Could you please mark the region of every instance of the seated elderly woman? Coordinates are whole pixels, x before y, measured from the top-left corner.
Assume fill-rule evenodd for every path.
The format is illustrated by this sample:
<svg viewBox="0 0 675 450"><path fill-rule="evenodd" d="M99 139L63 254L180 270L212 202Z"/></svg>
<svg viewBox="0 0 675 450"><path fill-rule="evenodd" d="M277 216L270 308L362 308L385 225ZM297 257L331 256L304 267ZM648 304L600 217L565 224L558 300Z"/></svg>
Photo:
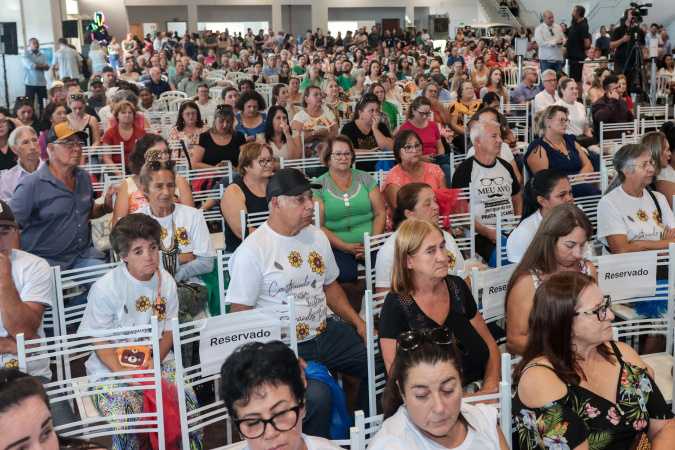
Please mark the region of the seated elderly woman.
<svg viewBox="0 0 675 450"><path fill-rule="evenodd" d="M116 195L111 226L114 226L119 219L136 211L148 203L147 198L140 188L140 171L145 163L152 160L162 160L167 161L171 159L171 154L166 140L160 135L148 133L137 140L129 159L130 171L132 175L126 178L120 185ZM189 184L182 176L176 175L175 201L194 208L194 201Z"/></svg>
<svg viewBox="0 0 675 450"><path fill-rule="evenodd" d="M444 173L439 166L424 161L421 154L423 147L422 141L414 130L401 130L396 136L394 140L393 152L397 165L389 171L382 187L382 191L387 209L387 231L393 231L393 212L397 207L397 194L400 188L408 183L415 182L427 183L433 190L447 187L447 182Z"/></svg>
<svg viewBox="0 0 675 450"><path fill-rule="evenodd" d="M111 231L110 241L115 252L121 256L123 263L110 271L96 282L90 290L88 301L78 332L84 334L124 327L148 325L153 315L157 317L160 336L160 348L155 350L146 367L151 368L156 364L161 364L163 378L176 385L175 362L172 352L172 319L178 316L179 302L175 282L170 273L159 267L159 250L163 229L157 221L146 215L132 214L121 219ZM95 391L92 396L95 406L103 416L114 416L121 411L139 414L143 412L144 406L142 391ZM85 364L88 376L96 376L101 383L101 389L123 388L126 384L115 384L108 374L126 370L119 360L115 348L98 349L91 355ZM143 442L143 434L113 434L112 439L112 449L138 449ZM191 388L186 388L187 409L191 410L198 407L195 395ZM190 434L191 445L203 446L203 430Z"/></svg>
<svg viewBox="0 0 675 450"><path fill-rule="evenodd" d="M363 238L366 232L373 236L383 234L386 220L386 210L376 181L369 173L351 168L356 155L351 141L345 136L337 136L328 140L322 151L320 160L329 170L313 182L322 186L312 192L318 202L321 227L330 242L339 271L337 280L346 292L355 310L360 312L360 300L365 286L358 282L358 263L363 260L365 253ZM359 291L361 295L355 295Z"/></svg>
<svg viewBox="0 0 675 450"><path fill-rule="evenodd" d="M244 134L247 142L251 142L255 140L256 136L264 130L265 124L267 117L266 113L262 112L266 109L266 103L262 96L254 90L251 89L243 91L236 103L236 107L240 112L236 114L236 130Z"/></svg>
<svg viewBox="0 0 675 450"><path fill-rule="evenodd" d="M219 105L214 113L213 125L208 132L200 133L198 143L193 148L192 164L194 169L202 169L226 166L229 160L235 169L239 159L240 147L246 143L246 139L243 133L235 129L235 116L230 105Z"/></svg>
<svg viewBox="0 0 675 450"><path fill-rule="evenodd" d="M398 335L396 354L382 399L385 420L382 427L372 439L369 446L371 450L449 448L464 448L498 450L506 450L510 447L497 422L497 409L483 404L462 403L462 374L461 343L457 341L448 327L439 327L428 331L408 331Z"/></svg>
<svg viewBox="0 0 675 450"><path fill-rule="evenodd" d="M208 297L208 293L201 276L213 272L216 253L203 214L195 208L174 202L176 180L175 165L174 161L150 160L142 168L140 174L141 189L148 199L148 204L137 210L136 214L140 213L148 215L158 221L161 227L161 238L159 242L163 268L171 274L179 284L178 290L179 302L178 316L181 323L191 321L197 316L206 312L205 307Z"/></svg>
<svg viewBox="0 0 675 450"><path fill-rule="evenodd" d="M303 420L306 410L305 399L306 383L299 360L291 349L281 341L271 341L266 343L252 342L241 346L224 361L221 370L221 389L220 394L231 417L245 444L237 450L282 448L286 450L338 450L342 448L325 439L302 434Z"/></svg>
<svg viewBox="0 0 675 450"><path fill-rule="evenodd" d="M95 443L56 435L53 427L59 425L54 423L55 418L50 411L50 401L40 378L31 376L16 369L2 367L0 371L0 448L7 449L27 449L38 448L43 450L80 449L102 450L105 448Z"/></svg>
<svg viewBox="0 0 675 450"><path fill-rule="evenodd" d="M12 152L18 157L17 164L6 172L0 178L0 199L11 199L18 183L30 174L36 171L43 163L40 157L41 153L38 137L34 129L29 126L20 126L10 133L8 141L8 145Z"/></svg>
<svg viewBox="0 0 675 450"><path fill-rule="evenodd" d="M266 187L269 179L273 174L273 167L275 159L269 145L257 142L245 144L241 147L238 160L238 170L241 178L227 187L220 203L220 209L225 221L224 235L226 252L234 252L243 241L240 214L242 210L249 214L268 211L268 203L266 199ZM250 226L246 231L246 236L257 229ZM202 208L208 208L208 204Z"/></svg>
<svg viewBox="0 0 675 450"><path fill-rule="evenodd" d="M322 107L323 103L323 99L321 89L316 86L308 86L304 91L302 102L303 109L295 115L291 124L292 128L300 133L304 133L304 153L306 157L318 157L321 153L327 139L338 135L338 123L333 113Z"/></svg>
<svg viewBox="0 0 675 450"><path fill-rule="evenodd" d="M593 227L585 213L571 203L563 203L554 207L546 214L533 239L513 273L507 285L506 295L507 325L507 348L511 354L523 354L528 341L529 330L528 321L536 288L551 274L564 271L578 271L591 276L597 280L597 272L594 265L582 257L587 240L591 238Z"/></svg>
<svg viewBox="0 0 675 450"><path fill-rule="evenodd" d="M123 144L125 169L128 169L129 156L132 151L137 139L146 134L146 130L142 127L135 124L134 119L136 111L135 105L127 101L121 101L116 104L113 110L114 117L116 118L118 123L107 130L101 140L104 145L116 145ZM118 164L122 163L122 157L118 155L103 154L103 164ZM124 175L124 172L110 170L111 173L118 176Z"/></svg>
<svg viewBox="0 0 675 450"><path fill-rule="evenodd" d="M468 351L462 357L463 386L470 392L480 379L485 382L475 394L497 393L500 373L500 357L497 345L480 313L470 289L461 278L448 274L448 254L443 233L435 223L410 217L397 230L394 263L390 291L385 300L380 317L378 330L383 358L389 373L396 353L396 338L405 331L421 331L446 326Z"/></svg>
<svg viewBox="0 0 675 450"><path fill-rule="evenodd" d="M188 154L192 159L194 151L194 146L198 144L199 140L201 134L210 130L211 127L203 121L199 107L195 102L189 101L185 101L180 106L175 126L170 129L168 137L168 141L180 141L187 140L187 148Z"/></svg>
<svg viewBox="0 0 675 450"><path fill-rule="evenodd" d="M534 119L544 124L543 135L530 144L524 158L525 167L530 175L536 173L540 170L549 168L559 170L568 175L574 175L593 172L593 166L586 153L585 149L578 144L574 135L566 134L568 112L566 106L552 105L541 112L542 116ZM575 198L596 195L600 195L599 189L589 184L577 184L572 187Z"/></svg>
<svg viewBox="0 0 675 450"><path fill-rule="evenodd" d="M439 219L439 206L433 189L426 183L413 182L405 185L397 191L397 205L394 211L393 224L395 231L407 218L415 218L438 223ZM385 242L378 251L376 264L375 293L388 292L391 285L392 268L394 261L396 230ZM448 258L448 273L455 276L460 271L465 271L465 261L452 235L443 230ZM465 281L469 282L470 278L466 277Z"/></svg>
<svg viewBox="0 0 675 450"><path fill-rule="evenodd" d="M575 272L560 272L548 277L536 291L531 314L531 333L521 361L514 371L514 382L517 388L512 407L521 449L529 449L532 443L560 443L559 448L586 449L592 443L594 449L638 448L637 443L648 437L652 449L670 449L675 438L675 420L651 374L651 370L630 345L612 340L612 323L611 299L602 293L591 276Z"/></svg>
<svg viewBox="0 0 675 450"><path fill-rule="evenodd" d="M507 240L507 257L510 263L516 263L520 262L538 229L543 218L554 206L563 203L573 203L572 188L566 175L561 171L554 169L544 169L529 178L523 189L523 208L520 222L517 228L511 232Z"/></svg>

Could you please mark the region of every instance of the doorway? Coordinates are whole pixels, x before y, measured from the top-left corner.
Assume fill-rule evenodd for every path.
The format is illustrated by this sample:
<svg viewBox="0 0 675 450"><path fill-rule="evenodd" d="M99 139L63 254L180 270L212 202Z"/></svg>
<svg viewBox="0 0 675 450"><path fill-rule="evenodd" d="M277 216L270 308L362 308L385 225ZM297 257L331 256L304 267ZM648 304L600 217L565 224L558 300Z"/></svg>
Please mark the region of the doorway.
<svg viewBox="0 0 675 450"><path fill-rule="evenodd" d="M177 32L180 37L182 38L187 32L187 22L185 21L173 21L169 22L166 22L166 30L172 32Z"/></svg>
<svg viewBox="0 0 675 450"><path fill-rule="evenodd" d="M132 37L135 36L139 37L142 41L144 39L143 26L142 22L141 24L130 24L129 27L129 32L131 33Z"/></svg>
<svg viewBox="0 0 675 450"><path fill-rule="evenodd" d="M383 33L385 30L389 30L393 32L395 35L395 33L400 27L400 19L382 19L382 28L381 32Z"/></svg>

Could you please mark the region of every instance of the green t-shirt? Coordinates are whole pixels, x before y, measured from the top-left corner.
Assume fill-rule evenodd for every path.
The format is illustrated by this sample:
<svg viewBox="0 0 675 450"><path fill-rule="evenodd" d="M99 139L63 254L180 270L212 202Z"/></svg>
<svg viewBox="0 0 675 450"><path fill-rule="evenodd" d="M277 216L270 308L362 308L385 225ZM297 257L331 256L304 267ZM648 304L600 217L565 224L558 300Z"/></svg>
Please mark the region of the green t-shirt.
<svg viewBox="0 0 675 450"><path fill-rule="evenodd" d="M352 77L348 78L347 78L342 75L340 75L337 79L337 81L339 85L344 91L346 94L354 85Z"/></svg>
<svg viewBox="0 0 675 450"><path fill-rule="evenodd" d="M324 226L333 232L344 242L348 244L363 242L364 232L373 233L373 216L372 207L369 197L369 193L378 186L376 181L369 173L354 169L351 169L353 177L352 187L346 193L339 190L331 180L329 173L326 173L313 182L323 186L313 191L314 197L321 199L324 203ZM350 206L346 206L344 194L346 194Z"/></svg>
<svg viewBox="0 0 675 450"><path fill-rule="evenodd" d="M316 85L312 82L311 78L307 77L300 85L299 91L302 92L309 86L314 86L321 87L323 80L322 78L319 78Z"/></svg>
<svg viewBox="0 0 675 450"><path fill-rule="evenodd" d="M304 75L306 71L306 68L302 68L297 65L293 67L292 71L300 76Z"/></svg>
<svg viewBox="0 0 675 450"><path fill-rule="evenodd" d="M399 113L398 108L394 104L384 100L382 107L382 112L388 115L392 129L392 133L394 131L397 125L397 117Z"/></svg>

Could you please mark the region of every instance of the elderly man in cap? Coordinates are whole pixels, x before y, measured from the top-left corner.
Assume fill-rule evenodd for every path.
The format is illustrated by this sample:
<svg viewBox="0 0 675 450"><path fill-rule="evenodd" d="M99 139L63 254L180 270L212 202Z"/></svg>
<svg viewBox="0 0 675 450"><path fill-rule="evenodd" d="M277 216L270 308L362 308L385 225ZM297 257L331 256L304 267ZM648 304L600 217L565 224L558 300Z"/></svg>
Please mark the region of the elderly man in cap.
<svg viewBox="0 0 675 450"><path fill-rule="evenodd" d="M321 229L311 224L314 214L314 202L311 189L321 187L310 183L301 172L295 169L280 169L270 179L266 188L266 196L269 206L269 219L247 238L234 253L230 262L231 279L226 301L231 304L231 312L235 312L284 304L290 294L295 298L296 326L299 356L307 361L316 360L331 370L342 372L361 381L354 410L368 410L367 360L364 342L366 338L366 324L351 307L344 292L337 282L338 270L329 241ZM307 413L303 423L303 431L309 435L330 438L330 429L332 401L327 384L309 378L307 388ZM327 307L345 321L327 321Z"/></svg>
<svg viewBox="0 0 675 450"><path fill-rule="evenodd" d="M23 333L27 339L45 338L42 322L44 310L53 306L53 283L50 267L45 260L24 251L12 249L12 243L18 231L18 225L8 204L0 199L0 368L18 368L18 352L16 339L17 335ZM58 426L75 421L74 414L67 400L50 404L54 425ZM39 378L43 383L50 383L52 375L49 365L49 360L27 362L28 374Z"/></svg>
<svg viewBox="0 0 675 450"><path fill-rule="evenodd" d="M104 204L95 203L91 179L89 173L78 166L88 134L76 130L68 122L55 126L47 137L49 159L37 170L21 180L16 188L10 204L20 226L20 248L39 257L46 259L50 266L60 266L62 270L87 267L105 263L104 254L94 247L88 221L112 212L113 208L112 198L117 186L110 186L106 194ZM19 242L15 238L15 249Z"/></svg>

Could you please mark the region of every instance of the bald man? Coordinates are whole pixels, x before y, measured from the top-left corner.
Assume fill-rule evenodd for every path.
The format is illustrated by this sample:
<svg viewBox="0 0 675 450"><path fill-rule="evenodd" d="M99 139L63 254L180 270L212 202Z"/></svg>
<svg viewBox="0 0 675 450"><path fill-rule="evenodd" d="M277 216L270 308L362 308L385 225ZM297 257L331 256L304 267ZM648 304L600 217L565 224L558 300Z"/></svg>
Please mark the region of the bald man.
<svg viewBox="0 0 675 450"><path fill-rule="evenodd" d="M562 71L562 63L563 59L562 46L565 40L565 37L560 26L554 22L554 16L552 12L548 10L543 12L543 23L535 29L534 40L538 45L539 49L539 58L541 61L541 73L550 68L556 72Z"/></svg>

